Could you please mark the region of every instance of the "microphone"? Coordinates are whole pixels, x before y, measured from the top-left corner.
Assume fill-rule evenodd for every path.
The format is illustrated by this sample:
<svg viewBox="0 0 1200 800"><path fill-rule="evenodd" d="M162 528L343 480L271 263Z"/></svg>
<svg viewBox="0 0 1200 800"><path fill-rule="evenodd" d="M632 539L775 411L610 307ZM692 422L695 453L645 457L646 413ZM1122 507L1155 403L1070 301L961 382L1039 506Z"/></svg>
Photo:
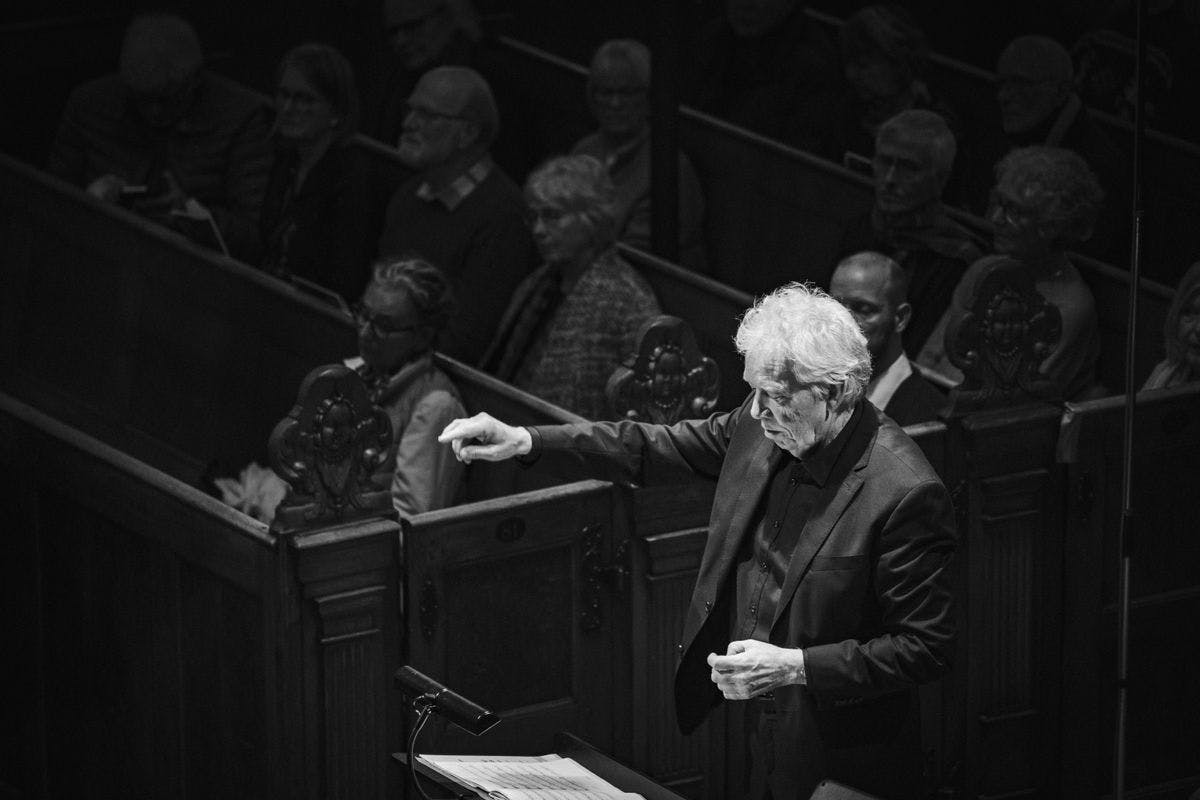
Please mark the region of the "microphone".
<svg viewBox="0 0 1200 800"><path fill-rule="evenodd" d="M412 699L414 707L420 710L425 707L440 714L459 727L476 736L482 735L500 722L500 718L495 714L411 667L406 665L394 673L394 683L404 694Z"/></svg>

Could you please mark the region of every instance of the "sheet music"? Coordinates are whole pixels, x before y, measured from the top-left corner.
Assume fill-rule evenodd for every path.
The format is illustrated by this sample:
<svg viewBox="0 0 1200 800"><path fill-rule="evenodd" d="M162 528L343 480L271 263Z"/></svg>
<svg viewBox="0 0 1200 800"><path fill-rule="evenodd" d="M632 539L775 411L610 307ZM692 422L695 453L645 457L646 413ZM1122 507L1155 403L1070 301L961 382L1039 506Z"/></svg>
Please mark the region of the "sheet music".
<svg viewBox="0 0 1200 800"><path fill-rule="evenodd" d="M462 784L471 787L484 796L501 800L644 800L641 795L623 792L572 759L552 754L543 756L469 756L419 755L417 760Z"/></svg>

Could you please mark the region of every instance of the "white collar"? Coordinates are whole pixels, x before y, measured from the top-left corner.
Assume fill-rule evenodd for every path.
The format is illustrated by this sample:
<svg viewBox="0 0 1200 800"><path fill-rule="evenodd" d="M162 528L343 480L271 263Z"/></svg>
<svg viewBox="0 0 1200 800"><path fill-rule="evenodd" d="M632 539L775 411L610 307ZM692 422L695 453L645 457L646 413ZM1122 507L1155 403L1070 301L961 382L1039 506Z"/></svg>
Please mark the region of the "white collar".
<svg viewBox="0 0 1200 800"><path fill-rule="evenodd" d="M883 373L873 377L867 388L867 399L879 409L884 410L901 384L912 375L913 371L911 364L905 354L901 353Z"/></svg>

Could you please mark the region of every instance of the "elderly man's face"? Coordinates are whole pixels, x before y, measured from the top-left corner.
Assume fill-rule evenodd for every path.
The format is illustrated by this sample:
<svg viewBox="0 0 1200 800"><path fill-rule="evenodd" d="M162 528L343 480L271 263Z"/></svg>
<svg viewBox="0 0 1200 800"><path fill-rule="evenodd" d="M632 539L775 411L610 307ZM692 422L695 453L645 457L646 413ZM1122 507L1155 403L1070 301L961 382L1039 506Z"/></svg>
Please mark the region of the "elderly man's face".
<svg viewBox="0 0 1200 800"><path fill-rule="evenodd" d="M418 310L406 292L385 291L372 283L366 291L355 313L360 355L373 370L386 373L392 372L420 355L430 346L430 332L427 326L422 326Z"/></svg>
<svg viewBox="0 0 1200 800"><path fill-rule="evenodd" d="M751 38L765 35L777 27L797 5L796 0L727 0L726 7L727 20L736 35L740 37Z"/></svg>
<svg viewBox="0 0 1200 800"><path fill-rule="evenodd" d="M829 294L849 310L866 338L874 367L893 336L899 336L907 322L907 304L903 304L898 310L892 300L889 274L886 268L855 263L840 265L832 276Z"/></svg>
<svg viewBox="0 0 1200 800"><path fill-rule="evenodd" d="M748 355L743 376L753 391L751 416L759 422L765 436L777 446L797 458L801 458L808 454L819 444L825 443L831 436L833 420L828 403L812 386L794 386L780 365L767 363Z"/></svg>
<svg viewBox="0 0 1200 800"><path fill-rule="evenodd" d="M590 108L602 132L617 138L629 137L639 132L645 123L648 115L648 88L638 78L630 66L610 60L600 65L590 76L588 94Z"/></svg>
<svg viewBox="0 0 1200 800"><path fill-rule="evenodd" d="M891 214L909 212L923 207L940 198L942 187L942 180L932 161L930 143L921 140L917 135L886 131L878 138L872 163L876 206L881 211Z"/></svg>
<svg viewBox="0 0 1200 800"><path fill-rule="evenodd" d="M383 11L385 27L390 44L406 69L414 71L433 66L454 36L454 21L447 0L385 0Z"/></svg>
<svg viewBox="0 0 1200 800"><path fill-rule="evenodd" d="M467 130L470 123L462 116L467 100L465 89L442 76L427 76L419 81L408 101L408 109L403 122L402 134L398 144L398 154L405 164L419 172L446 163L460 150L469 145Z"/></svg>

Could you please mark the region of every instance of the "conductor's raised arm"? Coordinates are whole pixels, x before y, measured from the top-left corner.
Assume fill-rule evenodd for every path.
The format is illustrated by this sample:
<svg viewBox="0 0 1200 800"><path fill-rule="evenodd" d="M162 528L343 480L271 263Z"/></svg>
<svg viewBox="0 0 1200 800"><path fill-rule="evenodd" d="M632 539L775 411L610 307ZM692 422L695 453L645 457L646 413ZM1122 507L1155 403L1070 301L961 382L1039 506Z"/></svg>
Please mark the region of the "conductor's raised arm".
<svg viewBox="0 0 1200 800"><path fill-rule="evenodd" d="M528 454L532 447L532 437L527 429L506 424L485 413L479 413L472 417L456 419L450 422L438 437L440 443L450 443L456 457L465 464L474 460L497 461Z"/></svg>

